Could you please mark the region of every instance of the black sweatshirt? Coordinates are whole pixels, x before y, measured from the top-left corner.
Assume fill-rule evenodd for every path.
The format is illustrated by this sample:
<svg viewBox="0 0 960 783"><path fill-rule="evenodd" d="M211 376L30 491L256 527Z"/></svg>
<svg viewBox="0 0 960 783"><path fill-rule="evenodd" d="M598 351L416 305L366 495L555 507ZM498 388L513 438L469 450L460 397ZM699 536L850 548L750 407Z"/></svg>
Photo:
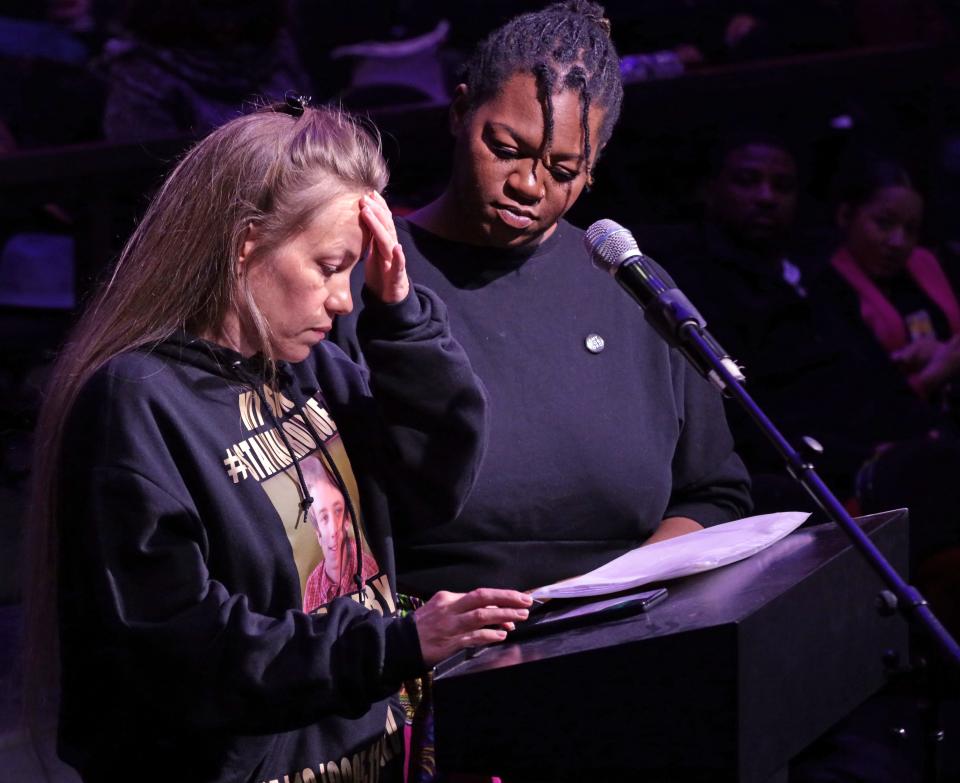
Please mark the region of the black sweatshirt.
<svg viewBox="0 0 960 783"><path fill-rule="evenodd" d="M746 471L733 450L719 394L651 330L634 301L607 275L593 268L582 243L583 232L564 221L537 248L515 251L472 246L444 240L400 219L397 227L411 277L438 292L449 308L453 334L466 350L490 397L490 438L477 484L459 516L442 525L426 527L406 518L397 524L400 589L425 596L441 589L465 590L484 585L525 589L583 573L641 544L667 516L687 516L706 526L742 517L751 509ZM348 320L338 323L337 339L351 351L357 351Z"/></svg>
<svg viewBox="0 0 960 783"><path fill-rule="evenodd" d="M485 435L485 398L461 349L450 337L443 305L426 290L396 305L368 304L360 326L370 377L332 344L321 343L304 363L277 365L276 389L264 384L264 363L183 334L150 349L115 357L86 384L68 420L60 466L60 625L62 658L61 755L90 780L268 781L275 780L391 780L400 772L403 722L393 696L402 680L425 669L413 617L395 618L395 581L390 516L405 515L427 525L455 514L475 477ZM326 504L324 492L341 499L339 538L348 587L356 569L364 586L320 605L305 606L305 586L331 559L301 501L312 494L317 515Z"/></svg>

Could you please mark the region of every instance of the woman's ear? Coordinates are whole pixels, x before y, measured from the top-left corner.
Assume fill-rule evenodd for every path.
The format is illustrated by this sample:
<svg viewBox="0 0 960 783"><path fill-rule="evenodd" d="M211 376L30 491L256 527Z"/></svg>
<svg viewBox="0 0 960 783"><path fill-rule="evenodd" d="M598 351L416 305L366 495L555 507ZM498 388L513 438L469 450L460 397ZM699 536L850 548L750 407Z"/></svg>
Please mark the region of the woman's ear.
<svg viewBox="0 0 960 783"><path fill-rule="evenodd" d="M237 270L238 276L242 276L247 269L248 263L259 240L260 236L260 230L253 223L249 223L246 228L237 260Z"/></svg>
<svg viewBox="0 0 960 783"><path fill-rule="evenodd" d="M454 96L450 106L448 119L450 132L455 138L459 136L464 126L469 108L469 89L466 84L462 83L457 85L454 91Z"/></svg>

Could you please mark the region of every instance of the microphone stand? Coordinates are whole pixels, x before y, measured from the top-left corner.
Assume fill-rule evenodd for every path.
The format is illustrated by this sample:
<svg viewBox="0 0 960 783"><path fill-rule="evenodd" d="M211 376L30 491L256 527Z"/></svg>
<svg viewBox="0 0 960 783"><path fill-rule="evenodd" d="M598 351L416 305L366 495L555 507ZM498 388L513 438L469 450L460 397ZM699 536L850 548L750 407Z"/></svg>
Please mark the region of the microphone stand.
<svg viewBox="0 0 960 783"><path fill-rule="evenodd" d="M788 471L812 497L819 507L842 529L896 598L896 609L931 639L944 657L960 671L960 646L931 610L919 591L904 580L856 523L836 497L818 476L813 465L795 450L733 375L722 358L716 355L709 341L704 336L696 318L692 315L688 318L680 318L676 334L687 349L701 357L723 383L723 392L735 399L771 442L786 463Z"/></svg>
<svg viewBox="0 0 960 783"><path fill-rule="evenodd" d="M698 372L727 396L734 398L783 458L788 471L847 537L888 588L879 593L878 610L886 616L898 611L913 628L919 629L949 665L951 674L960 674L960 646L931 610L920 592L901 577L862 530L816 473L813 465L795 450L742 386L743 376L738 365L717 343L706 329L706 322L686 297L655 262L640 252L632 235L614 221L602 220L590 225L585 234L585 244L595 266L611 273L626 291L642 308L647 322L670 345L677 348ZM930 672L919 659L912 668L931 697L923 709L927 738L924 776L935 781L937 776L937 748L944 735L937 725L940 693L928 684ZM819 444L807 442L809 446L821 450Z"/></svg>
<svg viewBox="0 0 960 783"><path fill-rule="evenodd" d="M932 611L918 590L903 579L855 522L836 497L815 472L814 466L794 449L752 398L729 368L730 359L718 353L716 344L705 330L702 317L680 296L660 296L659 308L646 310L648 316L658 312L679 343L679 348L708 379L736 401L770 441L785 461L787 469L832 521L842 529L890 591L881 591L881 612L890 614L897 611L929 640L952 667L955 674L960 672L960 646ZM939 778L939 745L944 737L939 725L939 691L929 682L932 671L919 671L924 709L924 780L935 781ZM920 662L914 668L926 667Z"/></svg>

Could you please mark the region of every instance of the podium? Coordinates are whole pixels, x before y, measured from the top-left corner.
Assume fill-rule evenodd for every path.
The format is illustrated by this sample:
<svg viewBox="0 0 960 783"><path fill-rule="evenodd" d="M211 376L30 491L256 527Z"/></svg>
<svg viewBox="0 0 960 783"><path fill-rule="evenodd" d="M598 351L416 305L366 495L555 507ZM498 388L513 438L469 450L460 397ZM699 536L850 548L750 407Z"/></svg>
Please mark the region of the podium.
<svg viewBox="0 0 960 783"><path fill-rule="evenodd" d="M758 783L784 779L788 760L885 683L884 654L895 653L906 662L908 629L900 615L881 617L875 600L884 585L834 524L800 529L753 557L723 568L666 583L670 596L644 614L482 649L471 658L439 666L434 681L436 747L440 769L543 781L635 780L656 783L694 781ZM906 509L861 517L856 521L895 568L905 574L908 554Z"/></svg>

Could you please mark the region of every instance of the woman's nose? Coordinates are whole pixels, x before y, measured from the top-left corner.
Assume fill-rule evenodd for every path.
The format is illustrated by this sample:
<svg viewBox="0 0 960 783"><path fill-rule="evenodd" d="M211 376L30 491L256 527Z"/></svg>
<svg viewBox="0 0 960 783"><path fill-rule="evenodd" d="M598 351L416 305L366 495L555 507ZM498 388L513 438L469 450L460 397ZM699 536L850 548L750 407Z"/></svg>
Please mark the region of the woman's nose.
<svg viewBox="0 0 960 783"><path fill-rule="evenodd" d="M507 181L508 186L513 195L523 202L535 202L541 200L544 196L544 185L538 169L538 161L527 159L519 159L510 174Z"/></svg>
<svg viewBox="0 0 960 783"><path fill-rule="evenodd" d="M336 275L327 283L328 296L324 305L329 314L336 315L345 315L352 312L353 305L349 279L348 275ZM345 278L342 280L338 279L341 277Z"/></svg>

